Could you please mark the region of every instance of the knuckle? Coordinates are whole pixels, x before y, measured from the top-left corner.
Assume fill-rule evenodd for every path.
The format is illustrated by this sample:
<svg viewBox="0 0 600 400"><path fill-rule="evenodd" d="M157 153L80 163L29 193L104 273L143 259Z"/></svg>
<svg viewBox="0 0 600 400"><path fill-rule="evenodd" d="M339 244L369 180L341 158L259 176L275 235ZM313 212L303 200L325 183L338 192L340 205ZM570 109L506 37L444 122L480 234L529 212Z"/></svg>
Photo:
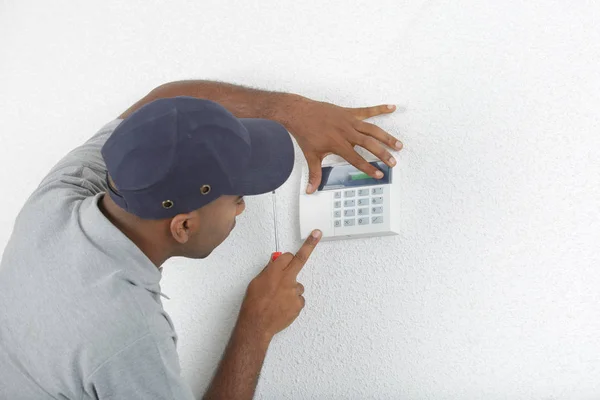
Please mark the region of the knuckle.
<svg viewBox="0 0 600 400"><path fill-rule="evenodd" d="M356 144L364 148L365 148L368 146L370 137L364 134L359 134L354 141Z"/></svg>
<svg viewBox="0 0 600 400"><path fill-rule="evenodd" d="M304 286L300 283L298 283L298 290L300 293L301 296L303 294L305 290Z"/></svg>
<svg viewBox="0 0 600 400"><path fill-rule="evenodd" d="M372 124L367 122L361 121L360 130L367 133L371 134L372 132L376 126Z"/></svg>
<svg viewBox="0 0 600 400"><path fill-rule="evenodd" d="M365 146L372 148L375 148L379 147L379 144L377 140L372 137L368 136L364 139Z"/></svg>
<svg viewBox="0 0 600 400"><path fill-rule="evenodd" d="M376 170L376 168L374 167L369 163L363 160L362 161L359 166L361 167L359 168L368 173L374 173Z"/></svg>
<svg viewBox="0 0 600 400"><path fill-rule="evenodd" d="M381 128L377 126L375 126L375 135L379 140L383 141L389 136L386 131L385 131Z"/></svg>
<svg viewBox="0 0 600 400"><path fill-rule="evenodd" d="M387 160L392 155L382 146L378 146L377 152L373 153L377 156L382 160Z"/></svg>
<svg viewBox="0 0 600 400"><path fill-rule="evenodd" d="M352 121L352 127L356 130L360 131L364 131L365 129L365 124L367 124L363 121L358 119L354 119L356 120Z"/></svg>

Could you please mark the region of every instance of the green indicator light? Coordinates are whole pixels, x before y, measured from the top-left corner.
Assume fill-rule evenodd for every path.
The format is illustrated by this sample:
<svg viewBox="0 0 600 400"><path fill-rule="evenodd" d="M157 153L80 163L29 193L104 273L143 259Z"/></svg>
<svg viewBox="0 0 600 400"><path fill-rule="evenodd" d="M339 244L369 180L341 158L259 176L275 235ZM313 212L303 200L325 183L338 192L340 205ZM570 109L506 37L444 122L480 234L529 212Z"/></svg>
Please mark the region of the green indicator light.
<svg viewBox="0 0 600 400"><path fill-rule="evenodd" d="M350 176L351 180L357 180L366 179L370 179L370 176L367 174L363 172L360 172L356 173L350 173Z"/></svg>

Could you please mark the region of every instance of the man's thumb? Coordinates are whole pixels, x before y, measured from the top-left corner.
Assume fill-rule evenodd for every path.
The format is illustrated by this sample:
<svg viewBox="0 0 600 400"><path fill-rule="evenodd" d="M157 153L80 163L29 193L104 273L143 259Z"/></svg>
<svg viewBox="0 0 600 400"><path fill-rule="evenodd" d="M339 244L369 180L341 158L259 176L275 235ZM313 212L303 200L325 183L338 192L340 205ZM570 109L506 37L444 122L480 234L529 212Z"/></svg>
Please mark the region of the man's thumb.
<svg viewBox="0 0 600 400"><path fill-rule="evenodd" d="M308 184L306 190L306 194L311 194L315 192L319 186L321 182L322 173L321 170L321 160L317 157L310 157L310 159L307 159L309 170L309 175Z"/></svg>

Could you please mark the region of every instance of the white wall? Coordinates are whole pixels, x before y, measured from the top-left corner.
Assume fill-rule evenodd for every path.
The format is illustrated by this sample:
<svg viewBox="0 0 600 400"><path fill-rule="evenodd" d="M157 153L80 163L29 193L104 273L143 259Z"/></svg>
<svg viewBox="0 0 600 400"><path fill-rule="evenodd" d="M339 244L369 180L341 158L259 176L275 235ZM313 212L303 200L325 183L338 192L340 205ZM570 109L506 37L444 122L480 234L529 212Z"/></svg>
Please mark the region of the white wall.
<svg viewBox="0 0 600 400"><path fill-rule="evenodd" d="M20 206L54 162L159 83L184 78L216 79L287 91L350 106L391 102L406 106L407 111L377 121L406 143L397 168L404 192L399 206L407 218L400 237L322 244L299 278L306 287L307 308L293 326L275 339L267 357L257 395L259 399L589 399L600 398L600 165L598 151L600 147L600 5L593 1L419 1L399 0L361 1L102 1L92 2L12 0L0 2L0 245L3 249ZM165 268L163 289L173 300L164 302L180 334L180 355L185 376L198 394L202 393L225 345L247 282L261 269L273 248L269 197L248 199L248 209L231 238L206 261L173 260ZM297 197L301 157L297 169L279 194L282 243L287 251L298 248Z"/></svg>

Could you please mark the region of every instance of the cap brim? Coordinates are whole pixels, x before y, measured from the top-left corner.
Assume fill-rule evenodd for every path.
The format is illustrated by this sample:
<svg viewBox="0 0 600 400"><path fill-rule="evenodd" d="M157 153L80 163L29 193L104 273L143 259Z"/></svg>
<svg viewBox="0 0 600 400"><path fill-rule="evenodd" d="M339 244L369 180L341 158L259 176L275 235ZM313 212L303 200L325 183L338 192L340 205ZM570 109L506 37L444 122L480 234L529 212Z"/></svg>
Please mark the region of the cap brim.
<svg viewBox="0 0 600 400"><path fill-rule="evenodd" d="M251 143L251 157L244 174L232 180L232 186L235 192L231 195L256 195L270 192L280 187L289 177L292 171L294 163L294 147L288 131L280 124L274 121L263 119L247 119L241 118L240 121L248 130Z"/></svg>

